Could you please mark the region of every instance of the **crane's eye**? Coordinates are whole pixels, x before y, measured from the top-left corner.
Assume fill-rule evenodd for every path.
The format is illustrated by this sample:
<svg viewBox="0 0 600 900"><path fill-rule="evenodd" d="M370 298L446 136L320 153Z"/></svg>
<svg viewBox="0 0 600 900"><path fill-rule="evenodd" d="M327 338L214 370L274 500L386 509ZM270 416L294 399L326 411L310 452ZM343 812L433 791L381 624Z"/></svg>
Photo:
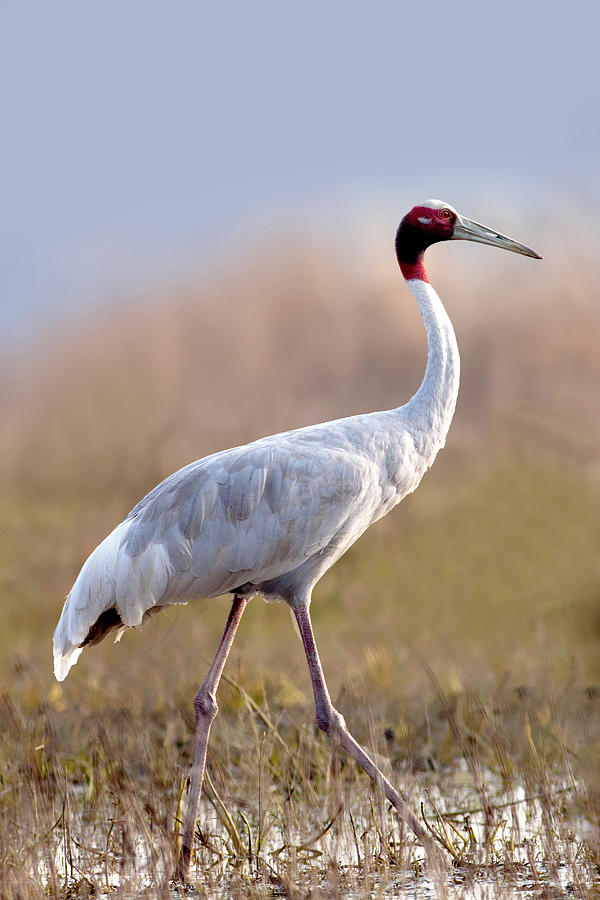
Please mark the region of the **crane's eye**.
<svg viewBox="0 0 600 900"><path fill-rule="evenodd" d="M445 218L443 219L448 219L452 218L452 214L451 210L445 208L440 211L440 217Z"/></svg>

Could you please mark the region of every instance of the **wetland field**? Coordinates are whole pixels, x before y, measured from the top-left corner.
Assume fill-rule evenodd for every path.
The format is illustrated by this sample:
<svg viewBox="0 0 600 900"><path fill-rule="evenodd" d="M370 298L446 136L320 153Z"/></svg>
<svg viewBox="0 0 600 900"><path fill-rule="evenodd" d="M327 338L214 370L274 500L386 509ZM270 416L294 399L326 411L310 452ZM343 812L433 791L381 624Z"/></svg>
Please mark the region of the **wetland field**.
<svg viewBox="0 0 600 900"><path fill-rule="evenodd" d="M368 249L349 264L337 246L325 250L297 237L292 262L275 245L255 249L234 271L218 271L55 328L5 364L0 395L4 428L0 469L0 589L3 617L0 639L0 898L174 897L589 898L600 895L600 359L600 289L592 246L578 255L546 234L545 262L532 267L505 254L481 264L453 246L454 268L438 279L434 257L429 272L455 324L463 365L461 396L446 448L415 494L368 532L319 584L312 600L315 631L333 700L357 738L368 747L447 851L448 872L430 871L421 850L363 773L317 730L303 652L286 607L253 599L243 620L220 688L198 825L192 887L182 891L171 883L191 748L194 696L217 644L228 610L227 597L171 608L121 640L87 649L63 685L52 680L51 637L64 598L87 554L150 488L172 470L213 450L303 424L402 403L416 390L425 367L423 327L388 253Z"/></svg>

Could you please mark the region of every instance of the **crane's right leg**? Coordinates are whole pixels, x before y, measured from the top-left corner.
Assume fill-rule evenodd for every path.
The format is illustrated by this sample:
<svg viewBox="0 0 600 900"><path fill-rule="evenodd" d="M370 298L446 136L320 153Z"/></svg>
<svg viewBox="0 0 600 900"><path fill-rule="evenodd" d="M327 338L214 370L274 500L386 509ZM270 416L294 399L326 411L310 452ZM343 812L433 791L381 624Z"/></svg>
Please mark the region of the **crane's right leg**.
<svg viewBox="0 0 600 900"><path fill-rule="evenodd" d="M202 787L206 762L207 748L211 725L218 712L216 692L236 631L249 598L235 595L223 635L205 679L194 700L196 726L195 731L194 759L190 774L190 784L181 851L178 859L175 878L183 883L188 882L192 847L197 818L200 794Z"/></svg>
<svg viewBox="0 0 600 900"><path fill-rule="evenodd" d="M306 656L313 688L318 726L345 750L361 767L370 777L396 810L398 814L411 829L418 840L425 849L431 860L439 870L445 865L444 858L436 844L420 823L408 804L406 798L397 791L362 747L354 738L347 727L344 718L333 706L326 683L315 640L308 606L292 608L297 621Z"/></svg>

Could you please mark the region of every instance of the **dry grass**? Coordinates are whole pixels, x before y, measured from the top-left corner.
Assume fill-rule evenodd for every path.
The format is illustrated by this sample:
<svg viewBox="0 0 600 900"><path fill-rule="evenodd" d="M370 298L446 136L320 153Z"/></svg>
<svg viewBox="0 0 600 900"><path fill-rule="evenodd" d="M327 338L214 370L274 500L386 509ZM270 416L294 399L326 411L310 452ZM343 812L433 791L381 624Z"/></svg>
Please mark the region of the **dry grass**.
<svg viewBox="0 0 600 900"><path fill-rule="evenodd" d="M171 470L211 449L310 421L399 403L416 388L423 366L423 327L402 295L394 269L375 256L344 271L333 249L326 254L296 240L294 260L249 259L237 272L96 319L14 361L4 393L0 568L4 618L0 646L4 693L0 711L0 897L171 896L170 877L192 725L192 699L222 628L228 601L209 601L166 612L117 646L107 643L86 652L64 686L51 681L50 639L63 597L86 554L149 487ZM447 451L415 495L365 536L319 585L314 604L315 628L334 697L355 735L375 751L458 859L445 887L452 896L597 896L600 859L599 483L597 466L600 305L590 254L568 269L566 251L555 245L549 262L531 270L507 256L493 262L520 286L477 270L465 296L463 254L439 287L456 322L463 361L463 390ZM314 729L309 679L285 608L254 601L243 621L219 696L221 711L213 729L208 759L211 782L202 805L195 870L198 888L209 896L424 896L436 889L422 869L421 853L366 779Z"/></svg>
<svg viewBox="0 0 600 900"><path fill-rule="evenodd" d="M365 695L344 691L338 701L359 738L378 751L396 780L405 786L433 829L452 850L457 862L447 886L488 884L496 897L528 882L538 889L569 890L577 896L593 896L600 862L597 829L600 799L597 771L600 724L599 690L569 683L514 687L506 677L475 687L463 684L446 693L434 677L421 695L378 696L375 712ZM88 685L66 695L56 689L43 697L31 673L22 668L2 706L3 802L1 820L2 881L6 896L99 896L120 888L124 896L169 896L182 783L177 774L186 768L192 719L187 701L161 696L152 707ZM417 892L428 890L419 849L354 765L336 753L310 723L307 708L286 697L285 683L274 677L250 695L236 680L222 686L221 711L210 750L210 780L200 816L194 878L209 896L334 895L388 893L403 882Z"/></svg>

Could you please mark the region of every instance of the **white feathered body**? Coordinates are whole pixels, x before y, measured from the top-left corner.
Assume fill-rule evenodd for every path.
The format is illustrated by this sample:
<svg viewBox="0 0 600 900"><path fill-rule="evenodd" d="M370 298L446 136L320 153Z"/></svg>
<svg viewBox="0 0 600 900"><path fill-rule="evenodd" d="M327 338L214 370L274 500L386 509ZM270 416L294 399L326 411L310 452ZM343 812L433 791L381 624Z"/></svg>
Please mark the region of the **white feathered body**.
<svg viewBox="0 0 600 900"><path fill-rule="evenodd" d="M149 613L167 605L229 592L258 593L294 604L307 602L317 580L371 524L414 490L444 443L454 410L458 387L458 353L452 327L438 296L428 283L418 280L408 282L423 314L428 336L429 354L425 380L411 401L399 409L356 416L263 438L253 443L214 454L182 468L152 490L89 556L68 596L54 636L55 675L62 681L77 659L92 628L102 614L114 609L123 627L139 626Z"/></svg>

